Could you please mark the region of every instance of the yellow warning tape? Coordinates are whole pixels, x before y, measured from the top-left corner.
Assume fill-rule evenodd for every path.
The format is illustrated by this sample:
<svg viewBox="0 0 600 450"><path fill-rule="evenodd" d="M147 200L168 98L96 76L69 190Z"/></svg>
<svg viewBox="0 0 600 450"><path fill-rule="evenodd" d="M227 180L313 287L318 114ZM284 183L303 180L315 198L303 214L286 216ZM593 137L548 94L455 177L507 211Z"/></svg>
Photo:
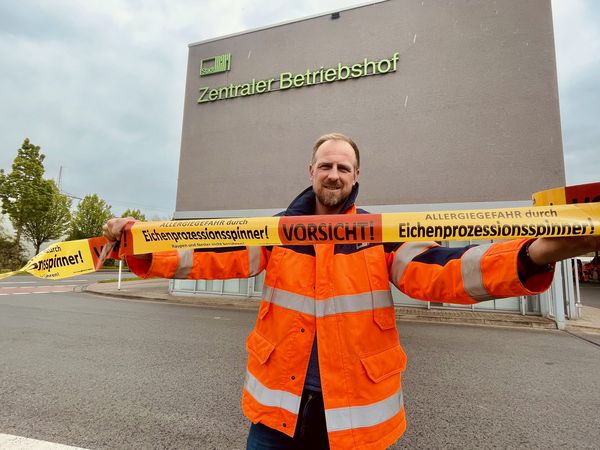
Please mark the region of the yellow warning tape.
<svg viewBox="0 0 600 450"><path fill-rule="evenodd" d="M571 236L600 235L600 202L569 201L575 191L569 187L534 194L535 207L469 210L321 216L294 216L224 219L211 219L153 222L138 222L128 225L122 236L119 256L152 253L172 250L242 246L307 245L325 243L373 243L448 240L479 240ZM99 237L77 241L70 241L54 244L36 256L21 270L37 277L58 279L91 272L102 263L107 252L106 239ZM593 183L592 190L600 187L600 183ZM0 275L3 279L16 272ZM579 186L579 193L586 191ZM536 206L543 204L552 206Z"/></svg>
<svg viewBox="0 0 600 450"><path fill-rule="evenodd" d="M122 248L122 254L141 254L172 250L241 246L288 245L307 245L323 243L368 243L449 240L482 240L544 237L600 235L600 203L589 204L474 210L320 216L295 216L150 222L136 222L129 231Z"/></svg>
<svg viewBox="0 0 600 450"><path fill-rule="evenodd" d="M0 279L6 278L21 272L26 272L39 278L50 279L61 279L93 272L96 270L99 256L107 242L106 238L101 237L63 242L53 244L28 261L26 265L18 271L11 272L0 274Z"/></svg>

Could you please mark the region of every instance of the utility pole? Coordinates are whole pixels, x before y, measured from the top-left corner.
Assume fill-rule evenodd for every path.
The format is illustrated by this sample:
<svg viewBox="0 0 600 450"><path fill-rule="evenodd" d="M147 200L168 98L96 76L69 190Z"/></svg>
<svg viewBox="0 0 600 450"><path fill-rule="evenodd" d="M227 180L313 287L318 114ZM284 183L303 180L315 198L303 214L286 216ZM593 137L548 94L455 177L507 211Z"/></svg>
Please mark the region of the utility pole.
<svg viewBox="0 0 600 450"><path fill-rule="evenodd" d="M59 171L57 183L58 190L61 191L62 175L63 170L63 166L62 165L59 167Z"/></svg>

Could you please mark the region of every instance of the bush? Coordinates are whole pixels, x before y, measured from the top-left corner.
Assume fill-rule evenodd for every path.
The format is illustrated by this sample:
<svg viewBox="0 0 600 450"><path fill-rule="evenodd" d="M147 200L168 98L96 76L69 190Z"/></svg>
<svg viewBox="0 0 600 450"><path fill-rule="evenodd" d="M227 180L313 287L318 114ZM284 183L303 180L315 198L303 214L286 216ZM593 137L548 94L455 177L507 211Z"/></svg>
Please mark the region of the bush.
<svg viewBox="0 0 600 450"><path fill-rule="evenodd" d="M26 261L23 247L18 243L2 234L0 236L0 269L11 271L20 269L25 265Z"/></svg>

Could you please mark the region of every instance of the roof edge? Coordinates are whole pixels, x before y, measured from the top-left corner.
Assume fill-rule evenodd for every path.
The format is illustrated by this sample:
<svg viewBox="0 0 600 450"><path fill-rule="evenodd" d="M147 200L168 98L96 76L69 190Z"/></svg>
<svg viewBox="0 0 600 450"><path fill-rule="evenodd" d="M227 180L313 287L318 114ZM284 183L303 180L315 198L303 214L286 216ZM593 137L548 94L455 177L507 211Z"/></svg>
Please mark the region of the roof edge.
<svg viewBox="0 0 600 450"><path fill-rule="evenodd" d="M230 34L204 40L188 44L188 48L199 45L242 35L256 32L304 21L332 14L338 12L342 12L360 8L390 1L391 0L374 0L362 3L341 9L336 9L296 19L289 20L270 25L255 28Z"/></svg>

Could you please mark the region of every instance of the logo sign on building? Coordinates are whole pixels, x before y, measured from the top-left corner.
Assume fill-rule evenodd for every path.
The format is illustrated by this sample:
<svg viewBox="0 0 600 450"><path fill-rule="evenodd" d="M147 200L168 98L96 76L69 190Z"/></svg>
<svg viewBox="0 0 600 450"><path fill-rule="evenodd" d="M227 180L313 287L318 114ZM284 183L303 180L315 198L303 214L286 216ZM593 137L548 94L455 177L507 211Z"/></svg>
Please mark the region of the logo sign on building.
<svg viewBox="0 0 600 450"><path fill-rule="evenodd" d="M200 76L204 76L228 71L230 70L231 57L230 53L220 55L211 58L207 58L200 61Z"/></svg>

